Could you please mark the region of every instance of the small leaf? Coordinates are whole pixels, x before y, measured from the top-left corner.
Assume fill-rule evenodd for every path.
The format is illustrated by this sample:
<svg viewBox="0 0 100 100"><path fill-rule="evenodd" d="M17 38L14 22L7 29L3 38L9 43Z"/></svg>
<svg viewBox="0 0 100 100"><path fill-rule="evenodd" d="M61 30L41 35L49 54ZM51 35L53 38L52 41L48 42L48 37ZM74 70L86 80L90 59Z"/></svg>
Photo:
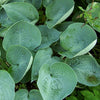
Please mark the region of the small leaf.
<svg viewBox="0 0 100 100"><path fill-rule="evenodd" d="M14 81L8 72L3 70L0 70L0 100L14 100L15 94L15 85Z"/></svg>
<svg viewBox="0 0 100 100"><path fill-rule="evenodd" d="M74 8L74 1L72 0L53 0L46 8L46 14L48 20L50 20L46 22L47 26L50 28L51 28L65 20L65 19L69 17L72 12Z"/></svg>
<svg viewBox="0 0 100 100"><path fill-rule="evenodd" d="M43 100L41 95L39 91L39 90L34 89L30 91L29 94L29 100Z"/></svg>
<svg viewBox="0 0 100 100"><path fill-rule="evenodd" d="M100 66L92 56L87 55L83 55L83 56L76 57L72 59L66 59L66 63L70 65L76 73L78 78L78 82L85 85L90 86L96 86L100 84L100 73L99 75L100 71Z"/></svg>
<svg viewBox="0 0 100 100"><path fill-rule="evenodd" d="M97 38L96 33L90 26L86 25L83 24L85 23L72 23L74 24L70 24L66 30L61 34L60 39L60 43L63 48L64 49L67 51L59 53L64 56L68 56L66 57L71 58L85 54L91 50L95 45L97 41Z"/></svg>
<svg viewBox="0 0 100 100"><path fill-rule="evenodd" d="M9 72L13 78L16 83L17 83L22 80L22 79L28 71L30 69L33 59L33 57L31 53L27 48L20 46L13 46L11 47L7 50L7 52L6 57L9 64L11 64L11 67L9 68Z"/></svg>
<svg viewBox="0 0 100 100"><path fill-rule="evenodd" d="M43 0L43 6L46 7L54 0Z"/></svg>
<svg viewBox="0 0 100 100"><path fill-rule="evenodd" d="M43 98L43 100L61 100L63 99L70 94L71 94L75 87L77 83L77 78L75 73L71 68L71 67L66 64L61 62L58 62L51 65L47 64L44 64L41 68L39 72L39 76L37 84L39 88L41 94Z"/></svg>
<svg viewBox="0 0 100 100"><path fill-rule="evenodd" d="M13 100L29 100L28 97L28 91L25 89L21 89L17 91L15 95L15 99Z"/></svg>
<svg viewBox="0 0 100 100"><path fill-rule="evenodd" d="M36 49L41 49L49 47L49 46L58 40L59 40L60 36L60 32L55 29L51 28L53 29L49 29L46 25L41 25L37 28L39 28L41 33L42 39L41 45Z"/></svg>
<svg viewBox="0 0 100 100"><path fill-rule="evenodd" d="M15 22L22 20L30 22L35 23L38 21L39 17L38 11L36 9L32 4L23 2L12 2L14 3L9 3L1 6L5 9L5 10L8 16L9 19L10 17L10 21L11 19L14 23Z"/></svg>
<svg viewBox="0 0 100 100"><path fill-rule="evenodd" d="M45 48L47 49L40 50L37 52L34 58L34 62L33 63L32 68L31 81L37 80L39 71L41 66L47 62L51 57L52 53L52 49L50 48Z"/></svg>
<svg viewBox="0 0 100 100"><path fill-rule="evenodd" d="M3 47L7 52L7 49L11 46L16 45L20 45L25 47L29 49L29 50L33 50L40 45L41 41L41 34L39 30L36 26L26 22L22 21L21 21L19 22L18 22L11 26L6 34L5 34L3 42Z"/></svg>

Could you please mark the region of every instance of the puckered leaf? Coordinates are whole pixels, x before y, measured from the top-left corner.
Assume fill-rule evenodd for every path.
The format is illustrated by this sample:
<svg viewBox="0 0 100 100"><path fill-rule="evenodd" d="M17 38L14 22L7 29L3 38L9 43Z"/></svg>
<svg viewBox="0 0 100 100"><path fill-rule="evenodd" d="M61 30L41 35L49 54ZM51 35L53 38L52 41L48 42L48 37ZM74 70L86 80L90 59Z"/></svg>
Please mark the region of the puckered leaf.
<svg viewBox="0 0 100 100"><path fill-rule="evenodd" d="M47 64L44 64L41 68L39 72L39 76L37 84L39 88L41 94L43 98L43 100L61 100L63 99L70 94L71 94L75 87L77 83L77 78L75 73L72 69L71 67L66 64L61 62L58 62L51 65Z"/></svg>

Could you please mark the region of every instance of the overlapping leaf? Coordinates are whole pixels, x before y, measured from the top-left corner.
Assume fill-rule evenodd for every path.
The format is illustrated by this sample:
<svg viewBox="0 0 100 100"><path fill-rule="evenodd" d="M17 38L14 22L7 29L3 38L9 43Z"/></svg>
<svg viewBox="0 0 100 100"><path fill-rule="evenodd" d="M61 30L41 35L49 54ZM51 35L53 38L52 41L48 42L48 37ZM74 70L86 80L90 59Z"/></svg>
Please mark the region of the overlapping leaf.
<svg viewBox="0 0 100 100"><path fill-rule="evenodd" d="M78 78L78 82L80 82L82 84L89 86L95 86L100 84L100 73L99 75L100 71L100 66L92 56L87 55L83 55L83 56L76 57L72 59L66 60L67 61L67 65L68 64L73 68L76 73Z"/></svg>
<svg viewBox="0 0 100 100"><path fill-rule="evenodd" d="M9 17L11 21L12 20L14 22L22 20L30 22L35 23L38 21L39 17L38 13L36 9L32 4L23 2L12 2L14 3L9 3L1 6L5 9L5 10L8 16L8 19Z"/></svg>
<svg viewBox="0 0 100 100"><path fill-rule="evenodd" d="M60 39L60 43L64 50L67 50L64 52L60 52L61 55L66 56L70 58L81 55L85 54L91 50L95 45L97 41L97 38L96 33L90 26L86 25L83 24L85 23L72 23L74 24L70 24L66 30L61 34Z"/></svg>
<svg viewBox="0 0 100 100"><path fill-rule="evenodd" d="M72 12L74 8L74 1L72 0L53 0L46 8L46 14L48 20L50 20L46 22L47 26L50 28L51 28L65 20L65 19L69 17ZM48 0L50 1L52 0Z"/></svg>
<svg viewBox="0 0 100 100"><path fill-rule="evenodd" d="M33 57L31 53L27 48L20 46L14 46L10 47L7 51L7 55L6 56L7 60L9 63L10 65L11 63L11 67L9 68L9 72L13 78L16 83L17 83L22 80L22 79L30 68L33 60Z"/></svg>
<svg viewBox="0 0 100 100"><path fill-rule="evenodd" d="M36 26L26 22L22 21L15 23L14 25L10 27L8 31L4 37L3 44L4 49L7 50L10 46L15 45L20 45L26 47L31 50L33 50L40 45L41 41L41 34L39 30Z"/></svg>
<svg viewBox="0 0 100 100"><path fill-rule="evenodd" d="M41 68L39 72L39 76L37 84L39 88L41 94L43 98L43 100L61 100L63 99L70 94L71 94L75 87L77 83L77 78L75 73L71 68L71 67L66 64L61 62L58 62L51 65L47 64L44 64Z"/></svg>

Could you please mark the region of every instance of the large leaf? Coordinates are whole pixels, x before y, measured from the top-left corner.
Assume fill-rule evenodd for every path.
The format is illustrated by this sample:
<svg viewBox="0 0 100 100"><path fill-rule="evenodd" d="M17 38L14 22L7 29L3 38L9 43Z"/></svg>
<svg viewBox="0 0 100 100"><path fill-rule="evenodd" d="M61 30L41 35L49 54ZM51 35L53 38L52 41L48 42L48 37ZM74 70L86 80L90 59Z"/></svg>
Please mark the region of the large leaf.
<svg viewBox="0 0 100 100"><path fill-rule="evenodd" d="M4 49L7 50L10 46L15 45L20 45L26 47L31 50L33 50L38 46L40 45L41 41L41 34L39 30L36 26L26 22L22 21L15 23L14 25L10 27L8 31L4 37L3 44Z"/></svg>
<svg viewBox="0 0 100 100"><path fill-rule="evenodd" d="M0 70L0 100L14 100L15 93L15 89L14 91L15 88L15 84L14 81L8 72L3 70Z"/></svg>
<svg viewBox="0 0 100 100"><path fill-rule="evenodd" d="M45 48L47 49L40 50L37 52L34 58L34 59L33 63L32 68L31 81L37 80L39 71L41 66L47 62L51 57L52 53L52 49L50 48Z"/></svg>
<svg viewBox="0 0 100 100"><path fill-rule="evenodd" d="M97 41L97 38L96 33L90 26L86 25L83 24L85 23L74 23L70 25L69 25L67 29L61 34L60 39L60 43L62 47L67 51L65 52L61 52L61 56L62 55L66 56L70 58L81 55L85 54L91 50L95 45Z"/></svg>
<svg viewBox="0 0 100 100"><path fill-rule="evenodd" d="M72 12L74 8L74 1L72 0L53 0L46 8L46 14L48 20L50 20L45 23L47 24L49 28L51 28L65 20L65 19L69 17Z"/></svg>
<svg viewBox="0 0 100 100"><path fill-rule="evenodd" d="M9 3L2 6L5 10L8 16L8 18L9 18L14 22L21 20L28 21L29 22L36 23L38 21L39 17L38 13L35 7L29 3L21 2L16 2L12 3Z"/></svg>
<svg viewBox="0 0 100 100"><path fill-rule="evenodd" d="M15 99L13 100L29 100L28 97L28 91L25 89L21 89L17 91L15 95Z"/></svg>
<svg viewBox="0 0 100 100"><path fill-rule="evenodd" d="M97 31L100 32L100 3L96 2L92 3L87 6L86 12L88 14L84 14L86 15L84 16L92 27ZM92 6L92 10L91 8Z"/></svg>
<svg viewBox="0 0 100 100"><path fill-rule="evenodd" d="M76 57L72 59L68 59L66 60L67 64L68 64L73 68L76 73L78 78L78 82L85 85L90 86L95 86L99 84L100 84L100 66L92 56L87 55L83 55L83 56Z"/></svg>
<svg viewBox="0 0 100 100"><path fill-rule="evenodd" d="M75 87L77 83L77 78L75 73L72 69L71 67L66 64L61 62L58 62L51 65L51 66L48 64L44 64L41 68L39 72L39 76L37 84L39 88L41 94L43 98L43 100L61 100L63 99L70 94L71 94Z"/></svg>
<svg viewBox="0 0 100 100"><path fill-rule="evenodd" d="M39 90L34 89L30 91L29 94L29 100L43 100L41 95L39 91Z"/></svg>
<svg viewBox="0 0 100 100"><path fill-rule="evenodd" d="M33 57L31 53L27 48L20 46L14 46L10 47L7 51L7 55L6 56L7 60L9 63L10 65L11 63L11 66L9 70L9 72L13 78L16 83L18 83L21 79L22 81L22 79L28 71L30 69L33 59Z"/></svg>
<svg viewBox="0 0 100 100"><path fill-rule="evenodd" d="M38 49L41 48L46 48L50 46L50 45L58 40L59 40L60 36L60 32L55 29L51 28L53 29L49 29L46 25L41 25L37 28L39 28L42 36L42 40L41 44L38 48Z"/></svg>

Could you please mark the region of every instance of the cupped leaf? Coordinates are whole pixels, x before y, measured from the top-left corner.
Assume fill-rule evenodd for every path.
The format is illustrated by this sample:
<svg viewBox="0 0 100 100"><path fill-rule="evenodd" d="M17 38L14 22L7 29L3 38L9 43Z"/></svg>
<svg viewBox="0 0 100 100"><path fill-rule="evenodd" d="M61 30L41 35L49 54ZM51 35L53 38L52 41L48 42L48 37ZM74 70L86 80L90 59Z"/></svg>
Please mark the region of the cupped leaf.
<svg viewBox="0 0 100 100"><path fill-rule="evenodd" d="M71 94L75 87L77 83L77 78L75 73L72 69L71 67L66 64L61 62L58 62L51 65L51 66L48 64L44 64L41 68L39 72L39 76L37 84L39 88L41 94L43 98L43 100L61 100L63 99L70 94Z"/></svg>
<svg viewBox="0 0 100 100"><path fill-rule="evenodd" d="M60 32L55 29L51 28L53 29L49 29L46 25L41 25L37 28L39 28L41 33L42 39L41 45L36 49L38 49L43 48L41 49L49 47L50 45L58 40L59 40L60 36Z"/></svg>
<svg viewBox="0 0 100 100"><path fill-rule="evenodd" d="M41 95L39 91L39 90L34 89L30 91L29 94L29 100L43 100Z"/></svg>
<svg viewBox="0 0 100 100"><path fill-rule="evenodd" d="M41 7L42 1L43 0L32 0L32 4L38 9Z"/></svg>
<svg viewBox="0 0 100 100"><path fill-rule="evenodd" d="M28 97L28 91L25 89L21 89L17 91L15 95L15 99L13 100L29 100Z"/></svg>
<svg viewBox="0 0 100 100"><path fill-rule="evenodd" d="M13 46L11 47L7 50L7 52L6 57L9 64L11 64L11 67L9 68L9 72L13 78L16 83L17 83L22 80L22 79L28 71L30 69L33 59L33 57L31 53L27 48L20 46Z"/></svg>
<svg viewBox="0 0 100 100"><path fill-rule="evenodd" d="M53 53L51 48L45 48L47 49L40 50L37 52L34 58L34 59L33 63L32 68L31 81L37 80L39 71L41 66L47 62L51 57L52 53Z"/></svg>
<svg viewBox="0 0 100 100"><path fill-rule="evenodd" d="M65 20L65 19L69 17L72 12L74 8L74 1L72 0L53 0L46 8L46 14L48 20L50 20L45 23L47 24L49 28L51 28Z"/></svg>
<svg viewBox="0 0 100 100"><path fill-rule="evenodd" d="M86 9L85 14L85 16L84 16L87 20L87 21L96 31L100 32L100 3L96 2L89 4ZM91 9L91 7L92 7L92 8Z"/></svg>
<svg viewBox="0 0 100 100"><path fill-rule="evenodd" d="M60 39L60 43L63 48L64 49L67 51L59 53L64 56L68 56L66 57L70 58L81 55L85 54L91 50L95 45L97 41L97 38L96 33L90 26L86 25L83 24L85 23L74 23L70 25L69 25L67 29L61 34Z"/></svg>
<svg viewBox="0 0 100 100"><path fill-rule="evenodd" d="M15 45L20 45L25 47L29 49L29 50L33 50L40 45L41 41L41 34L39 30L36 26L26 22L22 21L18 22L11 26L6 34L5 34L3 42L3 46L6 51L10 46Z"/></svg>
<svg viewBox="0 0 100 100"><path fill-rule="evenodd" d="M24 2L12 2L14 3L9 3L2 6L5 10L8 16L8 18L9 18L14 22L22 20L30 22L35 23L38 21L39 17L39 15L36 9L32 4Z"/></svg>
<svg viewBox="0 0 100 100"><path fill-rule="evenodd" d="M82 56L76 57L72 59L66 59L66 63L70 65L76 73L78 78L78 82L85 85L90 86L96 86L100 84L100 66L97 62L92 56L88 55L84 55Z"/></svg>
<svg viewBox="0 0 100 100"><path fill-rule="evenodd" d="M0 100L14 100L15 95L15 91L14 88L15 90L15 85L14 81L8 72L3 70L0 70Z"/></svg>

